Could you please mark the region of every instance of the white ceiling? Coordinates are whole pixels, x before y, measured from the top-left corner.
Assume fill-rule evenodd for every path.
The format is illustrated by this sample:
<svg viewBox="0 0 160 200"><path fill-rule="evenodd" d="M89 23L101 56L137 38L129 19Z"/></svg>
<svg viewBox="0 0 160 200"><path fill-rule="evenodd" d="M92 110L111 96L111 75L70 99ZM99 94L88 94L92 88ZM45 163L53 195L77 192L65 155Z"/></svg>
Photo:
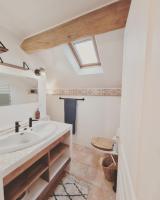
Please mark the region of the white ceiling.
<svg viewBox="0 0 160 200"><path fill-rule="evenodd" d="M41 63L44 63L44 66L47 70L48 82L51 87L68 88L72 88L97 87L101 88L108 87L121 87L122 66L123 50L123 42L124 30L123 29L101 34L96 36L96 40L102 66L104 72L103 74L85 75L78 75L75 71L70 63L67 59L64 52L64 45L59 46L30 55L29 54L30 58L36 56ZM0 28L5 27L17 36L18 43L26 37L42 31L49 28L57 25L71 19L102 6L114 1L116 0L46 0L0 0ZM15 56L13 56L15 64L19 59ZM9 38L4 40L4 44L9 43ZM7 60L11 59L9 55L5 53ZM10 50L9 53L13 53Z"/></svg>
<svg viewBox="0 0 160 200"><path fill-rule="evenodd" d="M113 2L113 0L0 0L0 25L7 28L15 34L21 39L23 39L28 36L32 35L41 31L57 25L71 19L102 6L107 4Z"/></svg>

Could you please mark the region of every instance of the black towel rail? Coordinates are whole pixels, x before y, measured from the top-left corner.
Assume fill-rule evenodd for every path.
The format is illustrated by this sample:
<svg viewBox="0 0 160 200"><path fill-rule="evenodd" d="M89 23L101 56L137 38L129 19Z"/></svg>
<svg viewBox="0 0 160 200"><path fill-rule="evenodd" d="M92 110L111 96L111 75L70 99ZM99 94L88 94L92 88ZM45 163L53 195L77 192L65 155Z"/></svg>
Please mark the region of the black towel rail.
<svg viewBox="0 0 160 200"><path fill-rule="evenodd" d="M82 98L80 99L74 99L77 100L84 101L86 99ZM59 97L59 99L67 99L65 98Z"/></svg>

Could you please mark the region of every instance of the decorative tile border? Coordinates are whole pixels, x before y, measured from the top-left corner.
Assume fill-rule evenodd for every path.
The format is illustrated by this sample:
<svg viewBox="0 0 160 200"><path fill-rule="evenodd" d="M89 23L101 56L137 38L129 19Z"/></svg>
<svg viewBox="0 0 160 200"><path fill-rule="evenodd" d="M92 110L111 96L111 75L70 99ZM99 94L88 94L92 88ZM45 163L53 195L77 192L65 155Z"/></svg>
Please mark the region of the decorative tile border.
<svg viewBox="0 0 160 200"><path fill-rule="evenodd" d="M54 89L52 94L54 95L58 95L75 96L121 96L121 89L119 88L91 88L75 89L77 88L67 89L63 88L61 89Z"/></svg>

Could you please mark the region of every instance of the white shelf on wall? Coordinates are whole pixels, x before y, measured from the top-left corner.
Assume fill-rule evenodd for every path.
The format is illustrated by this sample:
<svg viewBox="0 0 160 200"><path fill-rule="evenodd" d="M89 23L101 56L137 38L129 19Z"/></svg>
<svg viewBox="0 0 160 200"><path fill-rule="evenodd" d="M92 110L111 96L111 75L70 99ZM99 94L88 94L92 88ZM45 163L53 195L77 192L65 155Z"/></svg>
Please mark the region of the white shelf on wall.
<svg viewBox="0 0 160 200"><path fill-rule="evenodd" d="M13 75L21 77L27 77L25 78L29 77L27 78L33 78L38 80L40 78L34 74L34 71L30 70L23 70L23 68L21 69L19 69L12 67L7 66L7 64L1 63L0 64L0 73L8 75Z"/></svg>

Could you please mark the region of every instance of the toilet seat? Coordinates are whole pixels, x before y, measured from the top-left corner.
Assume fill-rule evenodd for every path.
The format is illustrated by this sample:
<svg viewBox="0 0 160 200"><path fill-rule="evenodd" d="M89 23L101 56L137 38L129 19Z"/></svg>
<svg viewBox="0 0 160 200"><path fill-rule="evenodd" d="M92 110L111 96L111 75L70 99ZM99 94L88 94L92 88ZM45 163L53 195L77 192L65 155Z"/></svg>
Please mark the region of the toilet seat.
<svg viewBox="0 0 160 200"><path fill-rule="evenodd" d="M114 142L113 139L100 137L94 137L91 142L91 145L96 148L103 151L112 151L113 149Z"/></svg>

